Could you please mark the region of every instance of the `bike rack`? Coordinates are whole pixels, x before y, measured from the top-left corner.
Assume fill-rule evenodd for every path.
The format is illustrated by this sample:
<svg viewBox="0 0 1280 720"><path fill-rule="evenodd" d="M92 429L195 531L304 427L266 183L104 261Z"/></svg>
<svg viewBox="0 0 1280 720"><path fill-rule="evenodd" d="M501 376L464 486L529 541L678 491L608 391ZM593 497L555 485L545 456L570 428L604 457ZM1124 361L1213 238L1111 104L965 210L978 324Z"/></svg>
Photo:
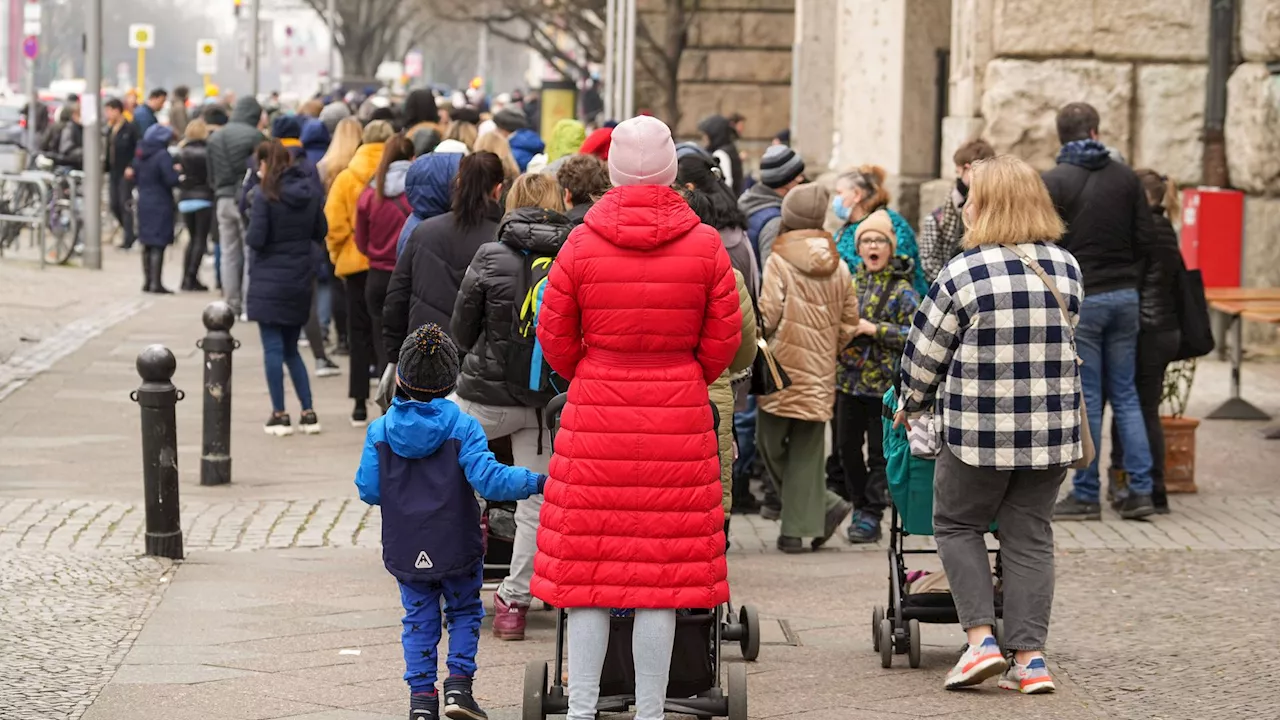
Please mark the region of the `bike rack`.
<svg viewBox="0 0 1280 720"><path fill-rule="evenodd" d="M81 212L85 209L76 207L81 201L81 185L85 177L85 172L77 170L71 170L66 174L69 192L69 199L71 206L71 220L69 229L71 234L71 241L73 246L80 237Z"/></svg>
<svg viewBox="0 0 1280 720"><path fill-rule="evenodd" d="M47 208L50 194L51 182L55 179L52 174L40 171L26 171L16 174L0 173L0 182L7 181L35 186L40 196L39 208L40 212L33 216L13 215L0 215L0 221L30 224L36 235L40 253L40 266L43 270L46 265L46 240L45 227L47 223Z"/></svg>

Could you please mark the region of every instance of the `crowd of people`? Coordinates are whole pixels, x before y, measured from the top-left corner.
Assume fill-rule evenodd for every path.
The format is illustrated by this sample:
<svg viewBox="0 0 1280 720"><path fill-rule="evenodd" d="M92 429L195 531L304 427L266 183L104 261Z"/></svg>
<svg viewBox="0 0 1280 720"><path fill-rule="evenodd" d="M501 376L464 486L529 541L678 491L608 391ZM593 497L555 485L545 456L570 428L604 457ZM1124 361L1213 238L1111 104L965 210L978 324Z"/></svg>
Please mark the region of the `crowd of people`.
<svg viewBox="0 0 1280 720"><path fill-rule="evenodd" d="M136 185L146 292L161 293L162 250L173 242L174 199L192 238L183 259L183 290L199 290L207 238L216 237L216 283L230 307L258 325L272 405L266 432L290 435L283 370L294 380L303 432L321 431L299 345L305 334L320 376L340 373L326 351L346 356L352 424L369 424L371 394L383 413L370 424L357 481L362 499L384 508L384 559L401 584L412 719L439 717L435 650L443 614L452 628L443 713L453 718L484 718L472 694L484 539L472 494L516 502L511 568L493 597L495 635L520 641L534 597L569 610L569 718L593 719L611 611L634 614L638 719L661 718L677 608L711 608L728 599L725 553L735 512L780 520L779 551L799 554L821 548L846 523L849 543L878 542L889 501L882 418L885 393L898 392L897 425L935 427L935 538L969 643L946 685L961 688L1000 674L1000 686L1033 694L1054 689L1043 656L1053 591L1052 520L1100 518L1099 460L1085 456L1109 402L1114 412L1111 501L1126 520L1167 512L1158 408L1163 370L1180 352L1176 283L1183 266L1170 220L1172 184L1155 170L1131 170L1098 140L1098 112L1078 102L1058 113L1059 165L1044 175L977 138L955 152L955 189L922 220L920 236L892 207L884 168L863 164L827 182L813 182L784 130L754 163L737 149L744 118L713 116L700 123L701 142L675 143L666 124L647 115L593 128L562 119L544 139L526 108L441 106L429 91L413 91L398 108L315 101L271 117L253 97L158 124L159 91L138 108L107 102L112 207L133 243L122 193ZM996 641L992 573L982 536L994 523L1000 528L1005 635ZM545 407L567 392L553 457ZM1075 466L1072 493L1059 502L1059 485Z"/></svg>

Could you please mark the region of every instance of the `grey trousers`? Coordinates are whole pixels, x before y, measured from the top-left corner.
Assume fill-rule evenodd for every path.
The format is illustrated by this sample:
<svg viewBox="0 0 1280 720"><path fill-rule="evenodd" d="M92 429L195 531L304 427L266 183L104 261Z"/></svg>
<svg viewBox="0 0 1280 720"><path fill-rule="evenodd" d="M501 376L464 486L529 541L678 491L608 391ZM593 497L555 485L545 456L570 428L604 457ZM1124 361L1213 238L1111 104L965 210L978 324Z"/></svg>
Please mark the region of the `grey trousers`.
<svg viewBox="0 0 1280 720"><path fill-rule="evenodd" d="M1052 516L1060 485L1066 477L1067 468L1005 471L967 466L943 443L935 468L934 497L934 535L962 626L966 629L995 623L993 577L984 537L993 521L998 524L1003 574L1004 637L1000 638L1002 650L1043 650L1047 638L1054 587L1054 568Z"/></svg>
<svg viewBox="0 0 1280 720"><path fill-rule="evenodd" d="M244 233L238 207L234 197L229 198L223 197L216 200L216 217L218 228L222 267L221 272L224 299L237 316L242 312L244 283L247 266Z"/></svg>
<svg viewBox="0 0 1280 720"><path fill-rule="evenodd" d="M636 609L632 633L636 693L635 720L662 720L676 625L676 611L661 609ZM600 690L600 682L609 639L610 610L602 608L575 608L568 611L569 699L568 720L595 720Z"/></svg>

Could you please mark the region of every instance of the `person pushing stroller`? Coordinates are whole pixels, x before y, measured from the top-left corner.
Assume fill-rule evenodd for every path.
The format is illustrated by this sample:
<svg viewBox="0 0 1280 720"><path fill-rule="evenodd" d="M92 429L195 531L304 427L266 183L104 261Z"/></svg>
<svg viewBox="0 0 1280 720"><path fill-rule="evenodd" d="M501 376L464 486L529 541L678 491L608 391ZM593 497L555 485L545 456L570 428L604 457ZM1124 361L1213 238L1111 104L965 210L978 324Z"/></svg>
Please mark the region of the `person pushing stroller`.
<svg viewBox="0 0 1280 720"><path fill-rule="evenodd" d="M454 720L487 720L471 693L480 628L484 613L481 592L484 552L479 508L474 492L490 500L511 501L542 493L547 477L524 468L503 466L493 457L480 424L446 397L454 390L459 370L458 348L440 326L430 322L411 333L400 350L396 381L396 395L388 412L370 425L355 482L362 502L381 506L383 557L386 568L398 580L404 611L402 642L406 667L404 678L411 689L410 720L437 720L439 713L436 649L441 639L441 597L449 630L448 678L444 681L445 715Z"/></svg>

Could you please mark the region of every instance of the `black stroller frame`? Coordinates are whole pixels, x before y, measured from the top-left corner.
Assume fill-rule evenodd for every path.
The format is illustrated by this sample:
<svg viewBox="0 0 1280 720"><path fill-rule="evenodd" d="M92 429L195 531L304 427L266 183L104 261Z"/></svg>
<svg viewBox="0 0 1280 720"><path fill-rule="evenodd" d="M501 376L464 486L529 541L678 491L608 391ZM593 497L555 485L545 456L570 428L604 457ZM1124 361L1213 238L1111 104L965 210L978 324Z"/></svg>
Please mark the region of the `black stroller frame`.
<svg viewBox="0 0 1280 720"><path fill-rule="evenodd" d="M675 640L664 712L691 715L701 718L726 717L730 720L747 720L747 674L745 664L727 665L727 683L721 686L722 662L721 645L725 642L739 642L745 660L752 661L758 656L760 643L759 614L752 605L741 605L735 615L731 602L709 610L677 615ZM568 692L564 681L567 611L558 607L553 672L549 677L547 661L533 659L526 665L523 689L522 720L543 720L549 715L562 715L568 712ZM609 642L602 672L597 712L626 712L635 701L634 674L631 647L632 617L611 617ZM567 393L562 393L551 400L546 409L547 426L551 428L553 445L560 414L567 399ZM718 425L718 413L712 404L713 415Z"/></svg>
<svg viewBox="0 0 1280 720"><path fill-rule="evenodd" d="M907 654L910 668L919 668L921 649L920 623L951 624L960 622L951 593L932 593L908 595L906 578L908 571L905 560L906 555L937 555L937 549L905 549L903 540L912 535L903 529L901 519L891 502L890 540L888 552L889 566L888 607L877 605L872 609L872 648L880 653L882 668L891 667L894 654ZM1001 593L995 594L995 609L996 621L994 632L998 642L1003 637L1003 614ZM999 578L1003 576L999 548L987 550L995 557L994 577Z"/></svg>

